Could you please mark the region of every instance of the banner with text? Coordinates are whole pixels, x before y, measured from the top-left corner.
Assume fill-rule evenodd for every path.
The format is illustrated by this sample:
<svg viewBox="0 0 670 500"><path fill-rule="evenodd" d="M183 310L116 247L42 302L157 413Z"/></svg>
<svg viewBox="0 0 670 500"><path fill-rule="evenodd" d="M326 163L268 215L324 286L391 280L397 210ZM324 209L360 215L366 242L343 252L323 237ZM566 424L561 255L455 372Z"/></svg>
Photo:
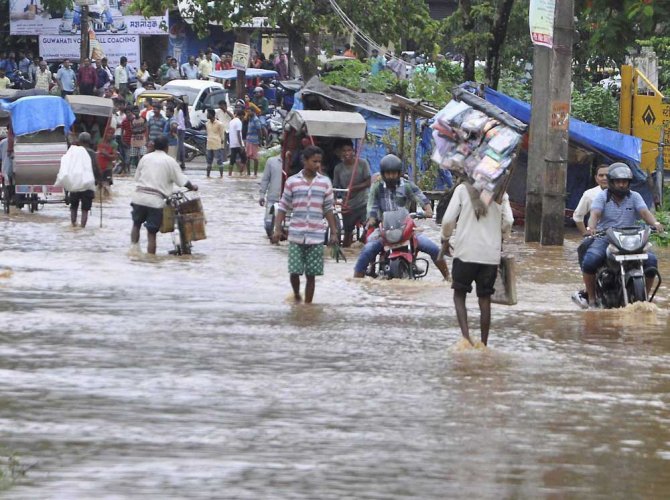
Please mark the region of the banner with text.
<svg viewBox="0 0 670 500"><path fill-rule="evenodd" d="M127 56L129 66L137 68L140 64L140 37L136 35L108 35L96 34L95 39L98 43L91 41L92 53L92 59L96 60L107 56L109 66L114 67L118 65L121 56ZM39 36L39 54L48 61L58 61L67 58L78 61L80 54L80 36Z"/></svg>
<svg viewBox="0 0 670 500"><path fill-rule="evenodd" d="M552 48L553 44L554 16L555 14L556 0L530 0L529 13L529 25L532 43Z"/></svg>
<svg viewBox="0 0 670 500"><path fill-rule="evenodd" d="M81 7L76 5L71 9L58 10L54 9L45 9L39 0L9 0L10 30L10 35L80 35ZM135 34L139 35L168 34L168 16L166 11L165 16L155 16L147 18L129 10L131 0L96 0L89 8L89 24L96 34Z"/></svg>

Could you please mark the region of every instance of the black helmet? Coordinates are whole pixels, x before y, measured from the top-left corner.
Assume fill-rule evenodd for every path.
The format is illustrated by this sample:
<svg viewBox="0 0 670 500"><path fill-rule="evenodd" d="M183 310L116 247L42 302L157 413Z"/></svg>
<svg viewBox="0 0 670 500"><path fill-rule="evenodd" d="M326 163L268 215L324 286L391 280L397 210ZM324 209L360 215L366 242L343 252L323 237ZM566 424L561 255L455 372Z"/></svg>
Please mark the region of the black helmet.
<svg viewBox="0 0 670 500"><path fill-rule="evenodd" d="M386 172L397 172L400 176L402 173L402 161L396 156L392 154L388 154L381 159L380 166L380 172L383 177Z"/></svg>
<svg viewBox="0 0 670 500"><path fill-rule="evenodd" d="M608 190L618 196L627 196L630 192L630 183L633 179L633 175L629 166L621 162L616 162L609 166L607 175L608 181ZM624 189L617 189L614 185L614 180L629 180L628 187Z"/></svg>

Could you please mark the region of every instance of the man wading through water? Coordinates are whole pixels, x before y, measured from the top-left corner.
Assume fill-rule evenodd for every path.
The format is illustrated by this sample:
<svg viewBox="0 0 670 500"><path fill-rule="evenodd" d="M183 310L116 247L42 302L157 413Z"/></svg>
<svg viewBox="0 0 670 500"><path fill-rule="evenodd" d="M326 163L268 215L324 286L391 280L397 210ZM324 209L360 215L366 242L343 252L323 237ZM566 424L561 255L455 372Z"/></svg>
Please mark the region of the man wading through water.
<svg viewBox="0 0 670 500"><path fill-rule="evenodd" d="M272 242L277 244L281 238L283 225L287 212L292 212L288 237L289 242L288 269L295 300L299 303L302 299L300 292L300 275L306 274L305 303L312 303L315 287L315 277L323 274L323 252L324 232L323 221L324 215L328 222L330 230L330 245L337 245L337 229L333 211L334 199L331 181L328 177L319 173L323 154L322 150L315 146L309 146L302 152L303 169L286 181L283 194L278 208Z"/></svg>
<svg viewBox="0 0 670 500"><path fill-rule="evenodd" d="M491 318L491 296L494 292L494 286L501 257L502 235L512 227L513 217L507 193L503 195L502 203L491 202L488 207L481 201L479 192L466 180L455 188L454 192L442 221L442 254L451 255L453 247L452 288L454 292L454 303L458 321L463 337L473 345L469 332L466 304L466 295L472 291L472 282L476 282L476 291L479 303L480 313L481 343L487 345Z"/></svg>

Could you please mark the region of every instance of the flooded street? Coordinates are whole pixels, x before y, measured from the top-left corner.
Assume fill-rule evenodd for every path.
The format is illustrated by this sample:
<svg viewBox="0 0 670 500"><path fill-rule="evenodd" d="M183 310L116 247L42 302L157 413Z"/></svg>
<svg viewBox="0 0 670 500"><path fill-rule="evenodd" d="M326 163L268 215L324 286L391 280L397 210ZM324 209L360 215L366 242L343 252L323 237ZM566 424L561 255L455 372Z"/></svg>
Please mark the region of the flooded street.
<svg viewBox="0 0 670 500"><path fill-rule="evenodd" d="M523 231L518 228L508 249L516 255L519 271L519 305L512 307L494 305L488 351L462 349L450 290L433 265L424 281L399 283L351 279L356 251L348 252L348 263L327 260L325 276L317 278L315 306L293 305L287 271L287 245L269 246L262 226L263 210L257 203L257 180L204 178L204 171L187 171L199 188L207 218L207 240L193 242L193 257L169 257L170 235L159 235L157 258L129 253L131 180L117 179L114 198L103 205L103 229L97 200L86 229L72 229L66 206L50 205L33 215L24 210L0 216L2 255L0 274L0 455L15 453L28 472L0 497L16 499L167 498L293 499L498 498L666 498L670 489L670 334L667 323L668 287L659 290L658 311L581 311L569 299L581 281L576 262L577 235L572 233L562 249L523 244ZM479 337L477 299L468 298L473 337ZM670 277L670 251L658 250L662 275ZM428 234L438 241L437 227L425 222Z"/></svg>

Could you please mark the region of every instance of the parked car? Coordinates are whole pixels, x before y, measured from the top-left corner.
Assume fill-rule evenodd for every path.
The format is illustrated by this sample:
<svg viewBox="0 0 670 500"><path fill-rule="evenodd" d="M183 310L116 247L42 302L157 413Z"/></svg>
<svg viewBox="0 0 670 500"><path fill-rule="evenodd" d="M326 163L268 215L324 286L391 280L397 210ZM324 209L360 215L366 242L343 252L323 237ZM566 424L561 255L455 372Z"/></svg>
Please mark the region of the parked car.
<svg viewBox="0 0 670 500"><path fill-rule="evenodd" d="M225 100L228 108L232 111L227 93L222 84L207 80L174 80L167 83L161 87L161 91L166 91L186 97L189 110L189 117L193 128L199 128L203 126L206 120L206 109L211 108L217 109L219 101Z"/></svg>

